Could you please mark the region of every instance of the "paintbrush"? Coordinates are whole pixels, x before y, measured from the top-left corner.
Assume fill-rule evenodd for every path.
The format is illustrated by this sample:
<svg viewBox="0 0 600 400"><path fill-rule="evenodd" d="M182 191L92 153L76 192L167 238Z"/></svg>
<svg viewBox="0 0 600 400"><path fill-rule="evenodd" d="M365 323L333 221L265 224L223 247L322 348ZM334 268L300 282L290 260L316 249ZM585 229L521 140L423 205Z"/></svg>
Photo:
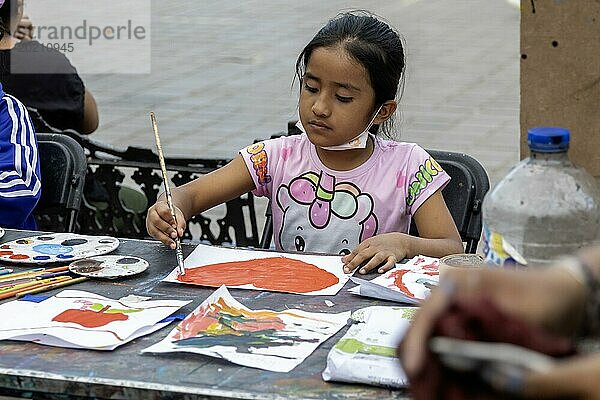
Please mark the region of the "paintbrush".
<svg viewBox="0 0 600 400"><path fill-rule="evenodd" d="M67 281L74 280L69 277L59 277L57 278L53 278L46 281L37 281L26 284L19 285L11 290L4 291L0 293L0 300L12 297L18 293L23 291L27 291L43 287L47 285L61 283Z"/></svg>
<svg viewBox="0 0 600 400"><path fill-rule="evenodd" d="M52 268L48 268L44 269L43 273L51 273L68 271L69 269L69 265L64 266L56 267Z"/></svg>
<svg viewBox="0 0 600 400"><path fill-rule="evenodd" d="M38 274L40 274L40 271L44 271L44 268L36 268L32 269L19 272L7 274L2 276L0 276L0 281L2 282L17 279L15 278L20 278Z"/></svg>
<svg viewBox="0 0 600 400"><path fill-rule="evenodd" d="M29 270L18 272L13 273L13 270L11 268L10 273L5 274L1 274L2 271L0 271L0 286L5 283L14 281L18 280L31 279L36 279L36 277L47 274L52 273L69 272L69 266L63 266L61 267L57 267L45 269L43 268L37 268Z"/></svg>
<svg viewBox="0 0 600 400"><path fill-rule="evenodd" d="M27 282L23 282L7 286L0 288L0 293L5 293L9 291L13 291L13 290L34 285L38 285L40 284L53 282L60 281L67 279L71 278L70 277L66 277L62 276L63 277L57 277L49 278L41 280L34 280Z"/></svg>
<svg viewBox="0 0 600 400"><path fill-rule="evenodd" d="M171 212L176 228L177 226L177 220L170 189L168 182L167 172L163 153L158 130L157 121L154 112L151 112L150 114L159 160L164 183L166 200ZM176 253L179 275L185 275L185 271L183 253L181 246L181 242L178 233L175 240L176 248Z"/></svg>
<svg viewBox="0 0 600 400"><path fill-rule="evenodd" d="M47 273L43 270L38 272L25 275L9 280L4 280L0 281L0 289L3 287L12 285L13 284L31 281L45 279L54 277L70 275L72 273L69 271L55 272L51 273Z"/></svg>
<svg viewBox="0 0 600 400"><path fill-rule="evenodd" d="M31 295L63 287L81 282L88 280L90 278L84 277L78 277L80 278L75 278L62 281L57 283L53 283L39 286L35 288L30 288L27 290L20 291L16 294L15 298L20 298L26 295Z"/></svg>

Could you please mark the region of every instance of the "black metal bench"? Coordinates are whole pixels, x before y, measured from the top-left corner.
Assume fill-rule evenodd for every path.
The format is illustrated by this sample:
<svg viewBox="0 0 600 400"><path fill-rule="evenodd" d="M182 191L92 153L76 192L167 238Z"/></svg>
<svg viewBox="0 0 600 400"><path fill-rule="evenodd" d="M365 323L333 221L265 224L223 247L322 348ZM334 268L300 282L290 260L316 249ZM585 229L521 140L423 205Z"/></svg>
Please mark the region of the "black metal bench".
<svg viewBox="0 0 600 400"><path fill-rule="evenodd" d="M86 151L88 163L88 170L83 204L78 217L78 231L87 234L105 234L131 238L146 238L145 218L148 207L155 203L157 195L164 190L157 154L149 149L130 147L123 151L95 141L71 131L63 132L76 139ZM183 240L195 242L205 241L214 244L230 244L240 246L258 246L259 241L253 194L250 193L225 203L225 216L216 220L217 232L213 232L211 225L212 219L206 213L190 218ZM225 165L229 160L217 159L166 158L165 162L170 176L171 185L179 186ZM126 205L127 193L143 200L142 209L133 210Z"/></svg>

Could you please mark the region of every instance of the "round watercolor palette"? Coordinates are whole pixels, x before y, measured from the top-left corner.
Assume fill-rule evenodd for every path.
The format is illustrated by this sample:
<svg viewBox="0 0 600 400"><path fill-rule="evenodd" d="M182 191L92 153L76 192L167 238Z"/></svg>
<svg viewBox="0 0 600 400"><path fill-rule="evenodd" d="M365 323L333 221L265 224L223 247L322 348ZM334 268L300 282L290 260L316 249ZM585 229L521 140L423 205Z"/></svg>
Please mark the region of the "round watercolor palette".
<svg viewBox="0 0 600 400"><path fill-rule="evenodd" d="M106 236L89 236L70 233L53 233L28 237L14 240L0 245L0 260L13 263L41 264L59 262L70 262L84 258L108 253L116 249L119 245L119 239Z"/></svg>
<svg viewBox="0 0 600 400"><path fill-rule="evenodd" d="M133 275L143 272L148 268L149 264L146 260L136 257L131 256L109 255L99 256L91 257L75 261L69 265L69 270L76 274L93 278L106 278L111 279Z"/></svg>

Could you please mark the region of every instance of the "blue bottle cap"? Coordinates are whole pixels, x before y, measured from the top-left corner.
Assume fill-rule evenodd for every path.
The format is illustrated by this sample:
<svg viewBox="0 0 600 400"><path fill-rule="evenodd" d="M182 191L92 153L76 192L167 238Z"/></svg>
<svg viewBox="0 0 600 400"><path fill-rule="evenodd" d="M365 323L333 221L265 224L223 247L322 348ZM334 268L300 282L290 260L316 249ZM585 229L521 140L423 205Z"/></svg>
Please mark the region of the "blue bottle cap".
<svg viewBox="0 0 600 400"><path fill-rule="evenodd" d="M531 151L551 153L554 152L564 152L569 149L570 133L568 129L560 127L536 127L528 130L528 145Z"/></svg>

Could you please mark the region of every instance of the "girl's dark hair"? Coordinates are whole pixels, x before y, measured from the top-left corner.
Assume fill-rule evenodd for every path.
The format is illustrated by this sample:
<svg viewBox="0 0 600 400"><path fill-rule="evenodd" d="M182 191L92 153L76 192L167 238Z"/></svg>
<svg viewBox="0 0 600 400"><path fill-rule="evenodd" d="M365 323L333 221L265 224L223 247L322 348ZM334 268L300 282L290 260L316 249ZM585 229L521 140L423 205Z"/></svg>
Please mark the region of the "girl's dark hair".
<svg viewBox="0 0 600 400"><path fill-rule="evenodd" d="M403 88L405 61L403 41L400 35L386 23L366 11L359 10L341 13L330 20L303 49L296 62L296 75L301 81L312 54L315 49L323 47L327 48L342 46L350 56L364 66L368 73L371 85L375 93L375 103L373 112L386 101L396 99L399 87ZM384 131L390 136L392 123L390 118L385 124ZM371 131L377 133L378 126L374 126Z"/></svg>

